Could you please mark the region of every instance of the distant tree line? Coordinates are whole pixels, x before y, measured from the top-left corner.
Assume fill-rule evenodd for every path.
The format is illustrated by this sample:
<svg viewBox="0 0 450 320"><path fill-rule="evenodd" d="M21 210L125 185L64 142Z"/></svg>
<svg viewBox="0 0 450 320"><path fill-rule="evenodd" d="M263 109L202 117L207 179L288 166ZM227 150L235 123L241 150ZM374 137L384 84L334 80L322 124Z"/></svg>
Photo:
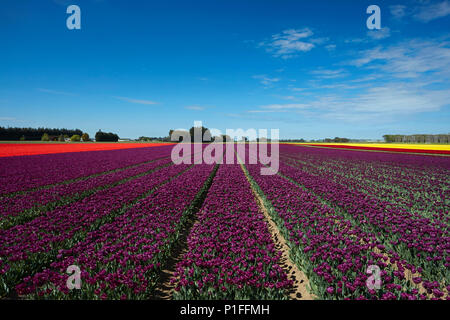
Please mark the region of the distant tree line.
<svg viewBox="0 0 450 320"><path fill-rule="evenodd" d="M396 135L388 134L383 136L385 142L392 143L450 143L450 134L425 134L403 135Z"/></svg>
<svg viewBox="0 0 450 320"><path fill-rule="evenodd" d="M70 137L74 135L83 135L82 131L78 129L69 129L61 128L63 129L49 128L30 128L8 127L0 127L0 140L7 141L26 141L37 141L42 140L45 133L46 135L45 139L49 139L46 141L57 141L60 136Z"/></svg>
<svg viewBox="0 0 450 320"><path fill-rule="evenodd" d="M298 142L302 143L303 142L307 142L303 139L281 139L278 141L283 142Z"/></svg>
<svg viewBox="0 0 450 320"><path fill-rule="evenodd" d="M212 139L211 134L208 128L202 126L197 128L191 127L189 131L183 130L170 130L169 133L169 138L171 142L172 140L172 135L174 135L174 137L178 137L178 142L179 142L183 141L183 136L188 135L190 135L191 141L192 142L194 142L194 137L195 129L201 129L202 142L212 142Z"/></svg>
<svg viewBox="0 0 450 320"><path fill-rule="evenodd" d="M137 141L146 142L157 141L166 142L170 142L170 137L152 137L142 136L138 138Z"/></svg>
<svg viewBox="0 0 450 320"><path fill-rule="evenodd" d="M332 139L330 138L325 138L323 141L327 143L333 143L331 142L342 143L346 143L350 141L350 139L346 138L345 138L336 137Z"/></svg>
<svg viewBox="0 0 450 320"><path fill-rule="evenodd" d="M100 130L96 133L95 138L95 140L98 142L116 142L119 140L119 136L117 134L109 132L103 132Z"/></svg>

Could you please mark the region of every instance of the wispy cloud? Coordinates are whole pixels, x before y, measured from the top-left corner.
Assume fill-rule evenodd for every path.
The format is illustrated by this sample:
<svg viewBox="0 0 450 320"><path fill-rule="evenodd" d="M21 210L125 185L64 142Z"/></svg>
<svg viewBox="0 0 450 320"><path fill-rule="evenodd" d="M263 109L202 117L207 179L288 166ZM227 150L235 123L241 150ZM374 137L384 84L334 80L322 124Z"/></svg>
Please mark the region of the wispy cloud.
<svg viewBox="0 0 450 320"><path fill-rule="evenodd" d="M199 106L186 106L185 109L199 111L205 110L205 107Z"/></svg>
<svg viewBox="0 0 450 320"><path fill-rule="evenodd" d="M280 110L250 110L246 112L249 113L275 113L284 112L286 111Z"/></svg>
<svg viewBox="0 0 450 320"><path fill-rule="evenodd" d="M448 0L438 2L422 1L417 1L422 4L414 6L398 5L393 5L389 6L390 12L394 19L399 20L403 19L407 17L411 17L417 21L427 23L433 20L445 17L450 14L450 1Z"/></svg>
<svg viewBox="0 0 450 320"><path fill-rule="evenodd" d="M315 106L325 110L321 113L324 118L350 122L369 120L375 120L383 122L398 116L409 116L415 114L427 112L438 111L447 104L450 98L450 92L446 90L429 90L419 89L399 84L371 88L366 92L348 99L337 97L328 101L322 105L319 103Z"/></svg>
<svg viewBox="0 0 450 320"><path fill-rule="evenodd" d="M395 19L399 19L403 18L406 14L407 7L404 5L390 5L389 8L391 14Z"/></svg>
<svg viewBox="0 0 450 320"><path fill-rule="evenodd" d="M305 116L309 118L335 120L349 122L354 122L366 120L375 120L379 122L386 122L393 118L400 116L409 116L414 114L438 111L450 103L450 91L446 90L432 90L423 88L414 84L394 83L372 87L362 91L358 91L350 95L343 96L338 94L322 95L305 102L296 104L276 104L260 106L255 109L246 112L252 114L277 113L293 113L288 117L292 119Z"/></svg>
<svg viewBox="0 0 450 320"><path fill-rule="evenodd" d="M292 87L288 89L295 92L302 92L307 90L307 88L296 87Z"/></svg>
<svg viewBox="0 0 450 320"><path fill-rule="evenodd" d="M379 40L384 39L390 37L390 28L386 27L384 27L379 30L369 30L367 33L367 35L371 38L375 40Z"/></svg>
<svg viewBox="0 0 450 320"><path fill-rule="evenodd" d="M320 69L312 71L311 70L311 74L316 75L318 78L329 79L341 77L348 75L345 69L339 69L335 70L329 69Z"/></svg>
<svg viewBox="0 0 450 320"><path fill-rule="evenodd" d="M302 52L306 52L311 50L317 45L326 42L327 38L310 38L314 34L308 27L303 29L289 29L285 30L280 33L273 35L269 41L265 41L260 43L259 45L265 47L267 51L271 53L275 57L280 57L285 59L295 57L298 53Z"/></svg>
<svg viewBox="0 0 450 320"><path fill-rule="evenodd" d="M60 95L75 96L75 94L73 93L61 91L54 90L50 89L42 88L37 88L38 91L51 94Z"/></svg>
<svg viewBox="0 0 450 320"><path fill-rule="evenodd" d="M0 121L4 122L15 123L24 123L27 121L20 119L18 119L14 117L0 117Z"/></svg>
<svg viewBox="0 0 450 320"><path fill-rule="evenodd" d="M125 97L113 97L115 98L119 100L120 100L131 103L137 104L150 105L154 105L159 103L157 102L156 102L148 100L136 99Z"/></svg>
<svg viewBox="0 0 450 320"><path fill-rule="evenodd" d="M273 104L269 105L260 106L258 110L253 110L247 111L251 113L266 112L280 112L288 110L299 109L304 109L308 107L308 105L306 104Z"/></svg>
<svg viewBox="0 0 450 320"><path fill-rule="evenodd" d="M267 87L268 86L269 86L276 82L280 81L280 78L271 78L266 75L256 75L251 78L253 78L259 80L261 84L262 84Z"/></svg>
<svg viewBox="0 0 450 320"><path fill-rule="evenodd" d="M294 96L290 95L286 96L277 96L281 99L286 100L296 100L296 98Z"/></svg>
<svg viewBox="0 0 450 320"><path fill-rule="evenodd" d="M413 39L402 43L385 48L380 46L373 49L367 50L359 53L360 58L354 60L350 63L358 67L365 66L371 68L375 68L400 78L415 78L421 75L429 75L433 73L440 76L450 76L450 42L446 41Z"/></svg>
<svg viewBox="0 0 450 320"><path fill-rule="evenodd" d="M351 43L349 44L362 43L367 42L367 39L361 38L350 38L352 39L348 39L344 40L344 43Z"/></svg>
<svg viewBox="0 0 450 320"><path fill-rule="evenodd" d="M425 23L436 19L444 17L450 14L450 1L445 0L439 3L434 3L419 7L418 11L415 15L414 13L414 18Z"/></svg>

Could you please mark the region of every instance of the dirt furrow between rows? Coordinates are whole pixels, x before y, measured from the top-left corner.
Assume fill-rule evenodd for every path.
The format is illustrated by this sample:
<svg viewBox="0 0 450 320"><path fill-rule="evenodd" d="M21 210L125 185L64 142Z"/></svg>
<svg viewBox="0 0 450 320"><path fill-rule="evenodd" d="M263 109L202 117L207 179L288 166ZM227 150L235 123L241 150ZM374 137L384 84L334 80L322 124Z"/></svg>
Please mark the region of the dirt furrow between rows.
<svg viewBox="0 0 450 320"><path fill-rule="evenodd" d="M288 276L288 278L294 282L292 290L289 293L291 299L296 300L314 300L316 297L309 292L309 281L304 272L300 270L294 262L289 257L290 248L275 223L270 216L268 209L265 207L264 202L260 195L256 191L252 185L248 173L245 169L244 165L241 162L241 167L251 187L254 196L263 214L273 241L277 250L279 250L282 254L280 261L280 265Z"/></svg>

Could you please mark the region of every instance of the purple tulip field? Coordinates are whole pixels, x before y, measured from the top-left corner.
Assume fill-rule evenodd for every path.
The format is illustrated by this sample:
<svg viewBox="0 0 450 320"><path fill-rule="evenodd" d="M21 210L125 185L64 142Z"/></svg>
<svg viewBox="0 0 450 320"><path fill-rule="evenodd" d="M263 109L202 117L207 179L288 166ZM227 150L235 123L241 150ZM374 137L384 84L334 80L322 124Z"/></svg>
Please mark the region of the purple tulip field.
<svg viewBox="0 0 450 320"><path fill-rule="evenodd" d="M450 281L450 157L440 156L332 149L283 144L279 148L279 169L272 175L261 175L262 163L249 161L242 149L235 149L240 161L233 164L174 164L171 159L172 145L115 150L5 157L0 160L0 299L164 299L213 300L252 299L272 300L305 299L424 300L449 299ZM78 270L78 287L70 287L73 266ZM292 268L304 278L293 277Z"/></svg>

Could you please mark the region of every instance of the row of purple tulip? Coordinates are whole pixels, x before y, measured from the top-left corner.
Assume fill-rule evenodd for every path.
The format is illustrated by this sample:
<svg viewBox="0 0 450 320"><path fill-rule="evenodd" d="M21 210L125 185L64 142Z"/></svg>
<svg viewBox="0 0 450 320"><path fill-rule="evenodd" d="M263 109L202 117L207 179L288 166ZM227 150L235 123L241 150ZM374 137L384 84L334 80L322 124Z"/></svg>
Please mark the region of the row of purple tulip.
<svg viewBox="0 0 450 320"><path fill-rule="evenodd" d="M41 187L63 182L69 180L76 179L145 162L156 159L169 156L173 146L162 146L160 147L138 148L117 150L67 153L11 157L0 158L0 195L26 191L34 188Z"/></svg>
<svg viewBox="0 0 450 320"><path fill-rule="evenodd" d="M88 232L96 229L120 215L132 204L168 180L189 169L189 165L172 165L124 182L114 187L100 191L77 202L66 205L45 213L31 221L13 227L7 230L0 230L0 290L0 296L8 293L15 284L25 276L37 272L54 260L60 249L66 249L83 240Z"/></svg>
<svg viewBox="0 0 450 320"><path fill-rule="evenodd" d="M158 278L158 273L170 253L172 247L179 237L185 222L193 212L193 204L202 192L206 194L208 177L212 178L213 165L198 165L166 184L108 223L93 231L86 234L84 240L77 243L69 249L59 251L56 261L50 264L49 268L25 278L23 282L16 287L18 294L36 298L43 297L47 298L70 299L76 298L85 299L138 299L151 297ZM66 284L68 277L66 270L69 265L77 265L81 270L82 285L80 290L69 290Z"/></svg>
<svg viewBox="0 0 450 320"><path fill-rule="evenodd" d="M197 222L193 227L188 237L187 244L187 252L178 264L172 283L176 283L174 298L179 299L284 299L288 298L287 290L292 287L292 281L288 279L286 274L279 264L281 253L276 249L263 214L259 208L250 186L239 164L231 165L224 164L220 166L206 199L197 217Z"/></svg>
<svg viewBox="0 0 450 320"><path fill-rule="evenodd" d="M313 194L301 188L294 183L279 175L265 176L260 175L260 165L248 165L247 167L255 186L261 193L272 217L290 244L291 248L291 257L308 276L313 293L322 299L427 299L426 292L407 278L408 270L413 274L422 272L422 268L416 268L400 258L395 252L389 251L378 240L375 234L366 232L329 207ZM377 288L366 285L370 275L366 273L368 267L373 265L378 266L381 270L380 274L381 286ZM423 282L420 278L414 277L417 283ZM442 291L436 291L436 296L442 295Z"/></svg>
<svg viewBox="0 0 450 320"><path fill-rule="evenodd" d="M375 172L368 173L362 169L361 174L353 174L348 172L338 165L334 166L326 163L322 165L312 164L308 162L301 161L286 157L282 157L283 161L287 164L299 167L304 171L310 174L324 178L336 183L343 185L353 190L356 190L372 196L382 201L388 202L395 206L408 211L419 218L429 218L437 228L447 229L450 218L448 215L448 206L442 186L435 186L434 189L421 186L417 188L413 186L409 187L383 181L383 176Z"/></svg>
<svg viewBox="0 0 450 320"><path fill-rule="evenodd" d="M427 179L402 168L400 163L390 167L373 160L366 156L365 161L360 160L350 161L338 158L331 158L323 154L316 154L312 156L307 152L299 152L291 146L283 148L282 159L290 163L296 161L303 170L315 175L325 176L335 182L340 183L375 196L380 199L402 207L412 212L440 221L449 221L448 212L449 207L450 185L447 178L436 173L433 166L420 169L427 174ZM343 154L347 151L339 151Z"/></svg>
<svg viewBox="0 0 450 320"><path fill-rule="evenodd" d="M90 194L101 188L105 188L124 179L138 175L161 166L171 164L170 158L164 158L162 159L124 169L119 169L105 174L92 176L87 179L66 184L59 184L47 189L38 190L24 194L20 194L13 197L6 197L0 200L0 207L5 208L0 214L0 226L3 219L9 219L18 215L24 216L23 211L33 209L32 211L43 211L38 209L47 204L53 204L53 202L64 203L70 202L75 200L79 201L84 192Z"/></svg>
<svg viewBox="0 0 450 320"><path fill-rule="evenodd" d="M280 172L314 193L333 206L341 208L341 213L368 232L376 234L378 239L389 248L399 253L399 255L413 265L422 267L427 278L438 281L447 278L447 269L450 265L450 257L448 253L450 246L450 238L447 229L437 226L438 222L425 218L415 216L411 213L393 205L388 202L379 200L372 196L334 182L324 177L315 176L301 170L301 168L281 163ZM447 284L449 279L446 279Z"/></svg>

